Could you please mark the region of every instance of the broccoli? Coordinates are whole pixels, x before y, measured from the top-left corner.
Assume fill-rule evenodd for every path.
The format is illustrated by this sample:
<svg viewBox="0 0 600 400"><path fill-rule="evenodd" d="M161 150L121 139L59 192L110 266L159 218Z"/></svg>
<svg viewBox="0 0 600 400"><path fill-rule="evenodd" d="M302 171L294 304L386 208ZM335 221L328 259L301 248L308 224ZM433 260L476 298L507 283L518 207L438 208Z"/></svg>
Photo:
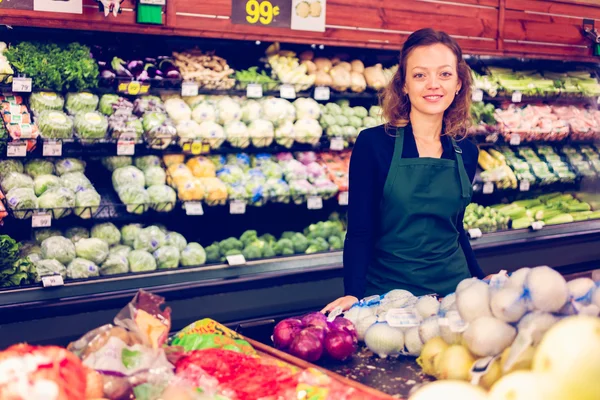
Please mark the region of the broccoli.
<svg viewBox="0 0 600 400"><path fill-rule="evenodd" d="M349 118L346 116L342 115L338 115L337 117L336 115L336 121L337 125L344 127L348 125L349 123Z"/></svg>
<svg viewBox="0 0 600 400"><path fill-rule="evenodd" d="M329 244L327 240L323 238L319 237L317 237L317 238L309 240L309 247L315 247L319 250L316 251L325 251L329 250Z"/></svg>
<svg viewBox="0 0 600 400"><path fill-rule="evenodd" d="M343 249L344 244L340 237L336 236L330 236L328 240L330 246L332 250L339 250Z"/></svg>
<svg viewBox="0 0 600 400"><path fill-rule="evenodd" d="M327 103L325 106L327 113L333 116L339 115L342 113L342 109L341 108L338 104L334 103Z"/></svg>
<svg viewBox="0 0 600 400"><path fill-rule="evenodd" d="M240 236L240 240L243 244L245 248L246 247L251 243L257 240L258 240L257 232L254 230L247 230Z"/></svg>
<svg viewBox="0 0 600 400"><path fill-rule="evenodd" d="M273 249L276 255L290 255L294 254L294 246L292 240L284 238L282 238L277 242L273 245Z"/></svg>
<svg viewBox="0 0 600 400"><path fill-rule="evenodd" d="M368 110L364 107L360 106L357 106L353 107L354 114L355 116L360 118L364 118L368 116Z"/></svg>
<svg viewBox="0 0 600 400"><path fill-rule="evenodd" d="M320 121L321 126L325 129L334 125L336 125L336 118L332 115L325 114L321 116Z"/></svg>
<svg viewBox="0 0 600 400"><path fill-rule="evenodd" d="M362 119L355 116L353 116L349 118L349 121L350 125L356 128L360 128L363 126L363 122Z"/></svg>
<svg viewBox="0 0 600 400"><path fill-rule="evenodd" d="M319 253L317 252L321 251L318 246L314 245L310 245L305 252L305 254L310 254Z"/></svg>
<svg viewBox="0 0 600 400"><path fill-rule="evenodd" d="M307 249L309 245L308 240L304 235L300 233L296 233L291 239L293 243L295 253L304 253Z"/></svg>
<svg viewBox="0 0 600 400"><path fill-rule="evenodd" d="M240 251L244 248L244 244L240 241L233 237L231 237L226 239L219 242L219 246L220 254L223 255L229 251L232 250L240 250Z"/></svg>
<svg viewBox="0 0 600 400"><path fill-rule="evenodd" d="M272 244L276 242L277 240L273 235L269 234L265 234L261 236L258 238L268 244Z"/></svg>
<svg viewBox="0 0 600 400"><path fill-rule="evenodd" d="M288 231L284 231L281 237L281 239L292 239L296 233L297 232Z"/></svg>
<svg viewBox="0 0 600 400"><path fill-rule="evenodd" d="M263 258L268 258L275 257L275 252L271 245L272 244L267 243L262 250L262 254Z"/></svg>
<svg viewBox="0 0 600 400"><path fill-rule="evenodd" d="M230 249L232 250L228 250L224 255L224 257L226 257L236 255L242 254L242 250L236 249Z"/></svg>
<svg viewBox="0 0 600 400"><path fill-rule="evenodd" d="M244 248L242 252L246 260L253 260L262 258L262 250L258 246L254 244L251 244Z"/></svg>
<svg viewBox="0 0 600 400"><path fill-rule="evenodd" d="M341 100L337 100L336 103L338 105L341 107L350 107L350 100L348 99L339 99Z"/></svg>
<svg viewBox="0 0 600 400"><path fill-rule="evenodd" d="M352 108L348 107L342 106L342 115L347 116L345 117L350 117L354 116L354 111Z"/></svg>
<svg viewBox="0 0 600 400"><path fill-rule="evenodd" d="M220 261L220 255L219 244L218 242L214 242L213 244L205 248L207 259L206 261L209 263L215 263Z"/></svg>

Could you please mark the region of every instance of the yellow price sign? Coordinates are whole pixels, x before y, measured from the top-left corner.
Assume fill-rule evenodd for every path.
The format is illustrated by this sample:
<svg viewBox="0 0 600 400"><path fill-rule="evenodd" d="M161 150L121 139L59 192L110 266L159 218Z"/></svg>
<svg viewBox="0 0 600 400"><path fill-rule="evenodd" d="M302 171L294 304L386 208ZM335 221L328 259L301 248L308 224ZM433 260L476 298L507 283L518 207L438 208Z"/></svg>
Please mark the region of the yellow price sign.
<svg viewBox="0 0 600 400"><path fill-rule="evenodd" d="M280 14L280 10L278 6L274 6L270 1L264 0L260 2L257 0L248 0L246 4L246 12L247 14L246 19L250 24L254 24L258 22L264 25L268 25L272 22L274 18Z"/></svg>
<svg viewBox="0 0 600 400"><path fill-rule="evenodd" d="M289 0L232 0L232 12L231 19L234 24L240 24L289 28L291 24L291 8L292 2Z"/></svg>

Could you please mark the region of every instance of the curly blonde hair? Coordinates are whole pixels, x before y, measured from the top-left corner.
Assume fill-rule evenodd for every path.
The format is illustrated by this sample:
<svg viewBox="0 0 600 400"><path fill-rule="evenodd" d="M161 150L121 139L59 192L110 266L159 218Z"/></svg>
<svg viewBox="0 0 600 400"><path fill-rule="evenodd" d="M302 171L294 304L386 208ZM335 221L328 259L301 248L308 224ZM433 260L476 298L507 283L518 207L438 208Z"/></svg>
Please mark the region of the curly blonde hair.
<svg viewBox="0 0 600 400"><path fill-rule="evenodd" d="M457 42L446 33L427 28L412 33L404 44L400 54L399 67L389 84L385 87L380 96L380 100L383 116L389 126L397 127L406 126L409 122L411 107L410 99L403 89L405 85L407 59L412 51L417 47L428 46L440 43L448 47L455 55L457 59L457 70L458 78L463 86L448 109L444 113L444 134L453 138L465 137L471 124L470 112L472 91L471 87L472 83L471 70L463 58L461 49Z"/></svg>

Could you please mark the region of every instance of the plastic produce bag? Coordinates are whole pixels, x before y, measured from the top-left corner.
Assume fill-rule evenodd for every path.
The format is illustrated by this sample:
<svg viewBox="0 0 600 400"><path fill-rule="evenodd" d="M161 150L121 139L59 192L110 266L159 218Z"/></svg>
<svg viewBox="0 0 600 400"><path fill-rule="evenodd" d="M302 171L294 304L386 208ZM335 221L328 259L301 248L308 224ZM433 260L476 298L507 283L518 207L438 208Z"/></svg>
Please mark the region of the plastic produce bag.
<svg viewBox="0 0 600 400"><path fill-rule="evenodd" d="M85 92L79 93L68 93L66 99L66 103L65 107L69 114L74 115L80 112L88 112L95 111L98 106L99 100L97 96L91 93Z"/></svg>
<svg viewBox="0 0 600 400"><path fill-rule="evenodd" d="M65 266L58 261L53 259L46 260L40 260L34 263L36 268L37 274L36 282L40 282L42 277L45 276L60 275L64 278L66 278L67 271Z"/></svg>
<svg viewBox="0 0 600 400"><path fill-rule="evenodd" d="M108 170L112 172L118 168L129 166L133 164L133 158L128 156L110 156L102 158L102 163Z"/></svg>
<svg viewBox="0 0 600 400"><path fill-rule="evenodd" d="M61 176L61 181L63 186L76 193L83 190L88 189L93 189L93 186L89 179L81 172L69 172L71 173L66 173Z"/></svg>
<svg viewBox="0 0 600 400"><path fill-rule="evenodd" d="M100 275L104 276L109 275L124 274L129 272L129 263L126 255L121 254L111 253L107 258L101 265L99 271Z"/></svg>
<svg viewBox="0 0 600 400"><path fill-rule="evenodd" d="M47 209L51 211L53 219L59 219L67 216L71 214L72 210L75 206L75 194L72 190L62 187L55 187L47 190L38 198L38 207L42 209Z"/></svg>
<svg viewBox="0 0 600 400"><path fill-rule="evenodd" d="M81 160L73 158L64 158L56 161L55 166L57 175L61 176L64 174L72 172L79 172L84 173L85 171L86 163Z"/></svg>
<svg viewBox="0 0 600 400"><path fill-rule="evenodd" d="M136 238L142 230L142 224L128 224L121 227L121 240L122 244L129 246L133 246L134 242Z"/></svg>
<svg viewBox="0 0 600 400"><path fill-rule="evenodd" d="M120 243L121 239L121 234L118 228L114 224L110 223L102 223L94 226L91 231L91 237L101 239L105 241L109 246L115 245Z"/></svg>
<svg viewBox="0 0 600 400"><path fill-rule="evenodd" d="M166 235L161 229L156 226L149 226L149 227L142 229L137 236L134 241L134 245L133 246L135 250L143 250L153 252L164 245L166 240Z"/></svg>
<svg viewBox="0 0 600 400"><path fill-rule="evenodd" d="M176 232L170 232L166 234L165 241L165 246L172 246L176 247L179 251L183 251L183 250L187 245L187 241L184 236Z"/></svg>
<svg viewBox="0 0 600 400"><path fill-rule="evenodd" d="M42 138L47 139L71 139L73 136L73 120L61 111L52 111L48 110L42 112L37 120L38 129Z"/></svg>
<svg viewBox="0 0 600 400"><path fill-rule="evenodd" d="M75 245L77 257L83 258L91 261L98 265L99 265L108 257L109 251L109 247L107 243L103 240L95 238L85 238L79 240Z"/></svg>
<svg viewBox="0 0 600 400"><path fill-rule="evenodd" d="M226 203L227 199L227 187L222 181L217 178L198 178L202 183L206 191L205 198L206 203L210 206L217 205L222 205Z"/></svg>
<svg viewBox="0 0 600 400"><path fill-rule="evenodd" d="M32 215L30 210L34 210L38 208L38 200L32 188L14 188L6 194L7 203L10 209L13 210L13 215L18 219L23 219L28 218ZM23 211L14 211L16 210L25 210Z"/></svg>
<svg viewBox="0 0 600 400"><path fill-rule="evenodd" d="M64 104L64 98L60 95L56 93L50 92L37 92L31 94L29 101L30 108L34 113L38 114L45 110L53 110L62 111Z"/></svg>
<svg viewBox="0 0 600 400"><path fill-rule="evenodd" d="M149 168L154 167L160 167L161 163L159 157L152 155L147 155L149 156L136 157L134 161L135 166L140 169L140 170L145 171Z"/></svg>
<svg viewBox="0 0 600 400"><path fill-rule="evenodd" d="M23 173L24 169L23 164L17 160L8 159L6 160L0 160L0 180L7 176L9 173L14 172Z"/></svg>
<svg viewBox="0 0 600 400"><path fill-rule="evenodd" d="M76 258L68 264L67 269L67 277L71 279L84 279L99 276L99 270L98 266L94 263L86 259L80 258Z"/></svg>
<svg viewBox="0 0 600 400"><path fill-rule="evenodd" d="M122 188L138 187L143 188L145 187L145 180L144 173L136 167L132 166L128 166L126 167L118 168L113 172L112 176L112 180L113 186L117 192Z"/></svg>
<svg viewBox="0 0 600 400"><path fill-rule="evenodd" d="M150 207L158 212L170 212L174 207L176 202L177 196L176 192L170 187L166 185L157 185L151 186L147 189L148 194L150 198Z"/></svg>
<svg viewBox="0 0 600 400"><path fill-rule="evenodd" d="M120 200L127 206L126 208L127 212L137 214L141 214L147 211L150 204L150 198L147 192L143 187L136 186L122 187L118 192Z"/></svg>
<svg viewBox="0 0 600 400"><path fill-rule="evenodd" d="M40 244L46 239L50 237L57 236L62 236L62 234L60 230L48 228L41 228L43 229L38 229L34 231L34 238L36 242L36 243Z"/></svg>
<svg viewBox="0 0 600 400"><path fill-rule="evenodd" d="M198 243L190 242L184 249L181 253L181 258L180 262L182 266L200 266L205 264L206 260L206 253L203 247Z"/></svg>
<svg viewBox="0 0 600 400"><path fill-rule="evenodd" d="M34 183L34 191L37 196L41 196L44 192L50 188L62 187L62 182L60 178L54 175L40 175L35 178Z"/></svg>
<svg viewBox="0 0 600 400"><path fill-rule="evenodd" d="M130 246L124 245L116 245L111 247L110 246L109 253L110 255L114 254L122 256L127 257L129 253L133 250Z"/></svg>
<svg viewBox="0 0 600 400"><path fill-rule="evenodd" d="M3 178L1 183L1 187L4 193L6 193L15 188L28 188L33 189L34 185L33 179L27 175L21 173L15 172L11 172Z"/></svg>
<svg viewBox="0 0 600 400"><path fill-rule="evenodd" d="M83 112L76 115L74 122L75 131L80 139L86 140L104 139L106 136L108 128L108 119L103 115L95 111L93 112Z"/></svg>
<svg viewBox="0 0 600 400"><path fill-rule="evenodd" d="M203 178L216 177L216 169L214 164L211 160L206 157L199 156L191 158L187 161L186 165L190 170L195 177L199 178Z"/></svg>
<svg viewBox="0 0 600 400"><path fill-rule="evenodd" d="M145 182L148 187L159 185L166 185L166 173L164 169L158 166L153 166L145 169L144 172Z"/></svg>
<svg viewBox="0 0 600 400"><path fill-rule="evenodd" d="M130 271L133 272L144 272L153 271L157 269L156 261L154 257L149 252L142 250L132 250L127 257L129 263Z"/></svg>
<svg viewBox="0 0 600 400"><path fill-rule="evenodd" d="M44 175L52 175L54 172L54 165L52 162L42 159L35 159L29 161L25 164L24 169L25 173L29 175L34 179L39 176Z"/></svg>
<svg viewBox="0 0 600 400"><path fill-rule="evenodd" d="M153 254L156 260L158 269L167 269L176 268L179 266L180 256L180 251L177 247L171 246L163 246L156 250Z"/></svg>
<svg viewBox="0 0 600 400"><path fill-rule="evenodd" d="M74 243L75 243L81 239L88 238L90 238L90 232L87 228L81 227L74 227L67 229L65 232L65 237L69 239Z"/></svg>
<svg viewBox="0 0 600 400"><path fill-rule="evenodd" d="M64 264L70 263L76 256L75 246L71 240L62 236L53 236L44 240L41 244L42 258L47 259L54 259Z"/></svg>
<svg viewBox="0 0 600 400"><path fill-rule="evenodd" d="M89 219L93 217L98 210L101 203L101 196L97 193L95 189L84 189L77 192L75 196L75 206L74 213L78 216L83 219Z"/></svg>
<svg viewBox="0 0 600 400"><path fill-rule="evenodd" d="M185 180L181 179L177 189L178 194L178 198L183 201L199 201L204 199L205 195L205 187L200 178L189 178Z"/></svg>

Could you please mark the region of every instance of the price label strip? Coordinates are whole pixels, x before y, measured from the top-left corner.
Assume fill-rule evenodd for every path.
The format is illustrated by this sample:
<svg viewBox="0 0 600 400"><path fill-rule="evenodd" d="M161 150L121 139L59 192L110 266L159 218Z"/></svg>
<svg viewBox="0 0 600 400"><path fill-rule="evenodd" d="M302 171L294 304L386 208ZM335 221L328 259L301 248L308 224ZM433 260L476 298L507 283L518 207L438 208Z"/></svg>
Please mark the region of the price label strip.
<svg viewBox="0 0 600 400"><path fill-rule="evenodd" d="M123 93L133 95L148 94L150 89L150 83L142 83L138 81L132 81L130 82L125 82L119 83L117 90L119 93Z"/></svg>
<svg viewBox="0 0 600 400"><path fill-rule="evenodd" d="M17 141L12 141L14 142L9 142L7 145L7 157L25 157L27 154L27 145L25 142Z"/></svg>
<svg viewBox="0 0 600 400"><path fill-rule="evenodd" d="M519 188L521 192L526 192L530 190L530 181L528 180L522 180L521 182L520 180Z"/></svg>
<svg viewBox="0 0 600 400"><path fill-rule="evenodd" d="M231 255L226 257L227 263L231 266L237 266L246 264L246 260L243 254L238 254L236 255Z"/></svg>
<svg viewBox="0 0 600 400"><path fill-rule="evenodd" d="M345 191L344 192L340 192L338 196L338 204L341 206L347 206L349 202L349 192Z"/></svg>
<svg viewBox="0 0 600 400"><path fill-rule="evenodd" d="M323 208L323 201L322 197L318 196L312 196L308 198L307 202L307 206L309 210L318 210Z"/></svg>
<svg viewBox="0 0 600 400"><path fill-rule="evenodd" d="M481 229L477 228L472 228L474 229L468 229L468 233L470 238L473 239L477 239L482 237L482 233Z"/></svg>
<svg viewBox="0 0 600 400"><path fill-rule="evenodd" d="M122 156L131 156L135 154L135 135L124 134L119 137L117 144L117 155Z"/></svg>
<svg viewBox="0 0 600 400"><path fill-rule="evenodd" d="M512 98L511 99L513 103L518 103L522 102L522 93L518 91L516 91L512 94Z"/></svg>
<svg viewBox="0 0 600 400"><path fill-rule="evenodd" d="M393 327L415 327L420 325L420 321L419 317L415 314L414 309L410 308L399 308L397 309L391 309L387 311L385 319L388 324Z"/></svg>
<svg viewBox="0 0 600 400"><path fill-rule="evenodd" d="M13 78L12 87L12 91L15 92L31 92L32 90L32 80L31 78L23 77L16 77L18 78Z"/></svg>
<svg viewBox="0 0 600 400"><path fill-rule="evenodd" d="M250 98L262 98L263 96L263 89L261 84L248 84L247 89L247 97Z"/></svg>
<svg viewBox="0 0 600 400"><path fill-rule="evenodd" d="M262 1L254 0L248 0L246 4L246 14L247 12L246 21L250 24L255 24L259 23L263 25L268 25L272 23L275 17L276 17L280 14L280 10L279 6L274 6L270 1L266 0Z"/></svg>
<svg viewBox="0 0 600 400"><path fill-rule="evenodd" d="M58 157L62 156L62 142L57 140L47 140L49 141L44 141L43 146L43 156L54 157Z"/></svg>
<svg viewBox="0 0 600 400"><path fill-rule="evenodd" d="M483 186L483 193L486 194L492 194L494 191L494 183L492 182L486 182Z"/></svg>
<svg viewBox="0 0 600 400"><path fill-rule="evenodd" d="M330 141L330 150L335 151L340 151L344 150L345 146L344 138L340 137L332 137Z"/></svg>
<svg viewBox="0 0 600 400"><path fill-rule="evenodd" d="M482 90L480 89L476 89L478 90L474 90L472 94L472 101L475 102L479 102L483 101L484 94Z"/></svg>
<svg viewBox="0 0 600 400"><path fill-rule="evenodd" d="M512 133L510 137L510 145L517 146L521 144L521 138L520 134L514 133Z"/></svg>
<svg viewBox="0 0 600 400"><path fill-rule="evenodd" d="M280 86L280 97L286 99L295 99L296 97L296 91L293 85L285 84Z"/></svg>
<svg viewBox="0 0 600 400"><path fill-rule="evenodd" d="M314 93L314 98L315 100L324 101L328 101L330 98L330 88L328 87L323 86L319 86L315 88Z"/></svg>
<svg viewBox="0 0 600 400"><path fill-rule="evenodd" d="M186 215L195 216L202 215L204 214L203 207L201 202L185 202L184 205L186 213Z"/></svg>
<svg viewBox="0 0 600 400"><path fill-rule="evenodd" d="M246 207L247 205L245 201L235 200L234 200L230 202L230 214L235 214L237 215L246 213Z"/></svg>
<svg viewBox="0 0 600 400"><path fill-rule="evenodd" d="M47 228L51 226L51 222L52 218L50 213L46 213L36 212L32 215L32 227L35 228Z"/></svg>
<svg viewBox="0 0 600 400"><path fill-rule="evenodd" d="M182 89L181 93L182 97L190 97L197 96L199 92L199 87L198 83L189 81L186 81L182 83Z"/></svg>
<svg viewBox="0 0 600 400"><path fill-rule="evenodd" d="M41 277L43 287L53 287L64 286L64 281L62 276L60 275L52 275L50 276L45 276Z"/></svg>

